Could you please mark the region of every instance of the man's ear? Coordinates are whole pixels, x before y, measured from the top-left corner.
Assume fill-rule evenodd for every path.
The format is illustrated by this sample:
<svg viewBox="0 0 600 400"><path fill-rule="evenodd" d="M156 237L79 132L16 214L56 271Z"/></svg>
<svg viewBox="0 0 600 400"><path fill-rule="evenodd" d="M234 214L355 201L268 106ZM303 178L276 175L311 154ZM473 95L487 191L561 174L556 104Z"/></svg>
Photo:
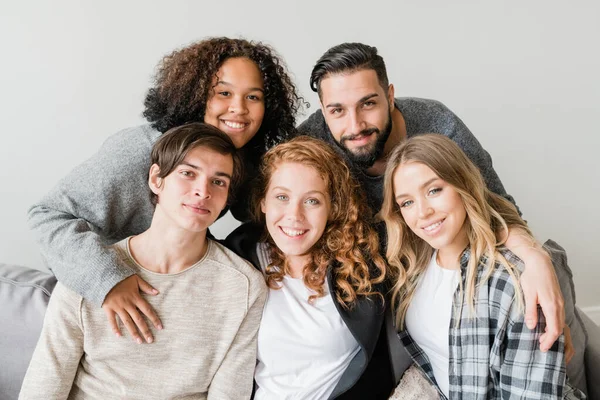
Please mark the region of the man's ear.
<svg viewBox="0 0 600 400"><path fill-rule="evenodd" d="M387 95L388 97L388 103L390 108L390 112L393 112L395 107L395 99L394 95L395 93L393 84L389 84L388 89Z"/></svg>
<svg viewBox="0 0 600 400"><path fill-rule="evenodd" d="M158 165L157 164L153 164L150 169L148 182L150 189L154 194L158 195L160 192L162 188L163 183L163 179L159 177L160 169Z"/></svg>

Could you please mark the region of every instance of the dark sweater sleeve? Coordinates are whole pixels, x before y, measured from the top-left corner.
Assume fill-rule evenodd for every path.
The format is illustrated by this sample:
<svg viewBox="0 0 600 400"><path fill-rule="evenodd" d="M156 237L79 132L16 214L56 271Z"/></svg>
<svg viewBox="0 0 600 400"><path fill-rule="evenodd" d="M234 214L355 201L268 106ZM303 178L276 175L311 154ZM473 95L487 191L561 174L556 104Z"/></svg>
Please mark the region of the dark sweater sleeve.
<svg viewBox="0 0 600 400"><path fill-rule="evenodd" d="M442 109L445 132L448 137L458 144L469 158L479 169L488 188L495 193L505 198L515 205L520 216L521 214L514 198L507 193L501 181L493 167L492 159L489 153L483 148L478 140L459 117L441 103L437 103Z"/></svg>
<svg viewBox="0 0 600 400"><path fill-rule="evenodd" d="M331 136L322 113L320 109L312 114L303 122L298 126L296 135L307 135L324 141L331 144Z"/></svg>
<svg viewBox="0 0 600 400"><path fill-rule="evenodd" d="M304 135L315 136L312 134L313 128L313 124L311 120L313 119L314 114L311 114L311 116L300 124L297 128L297 134L300 135Z"/></svg>

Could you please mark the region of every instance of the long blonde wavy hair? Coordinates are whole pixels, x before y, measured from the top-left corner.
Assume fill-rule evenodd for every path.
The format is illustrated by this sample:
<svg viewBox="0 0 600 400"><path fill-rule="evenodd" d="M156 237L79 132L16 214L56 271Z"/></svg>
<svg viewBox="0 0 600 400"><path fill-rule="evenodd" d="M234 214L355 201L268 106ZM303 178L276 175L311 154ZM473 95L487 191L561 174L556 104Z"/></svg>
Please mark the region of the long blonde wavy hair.
<svg viewBox="0 0 600 400"><path fill-rule="evenodd" d="M466 271L465 289L460 284L460 295L466 297L471 317L475 317L474 301L476 294L476 285L484 284L493 271L493 267L497 261L503 266L514 280L518 283L518 271L498 252L498 248L505 244L509 228L518 230L531 239L531 245L535 246L535 241L530 231L512 203L488 189L479 170L458 146L450 139L440 134L425 134L408 139L394 150L388 160L384 178L384 199L380 217L385 221L388 241L386 255L390 270L396 281L392 290L392 303L395 309L397 326L403 329L406 312L421 277L432 257L434 250L427 242L417 236L407 225L395 200L393 181L394 174L401 165L414 162L426 165L441 179L453 187L459 195L466 210L466 230L471 254ZM478 268L482 263L484 267L489 267L481 282L477 282ZM519 307L523 309L522 291L517 283L516 294Z"/></svg>
<svg viewBox="0 0 600 400"><path fill-rule="evenodd" d="M255 221L265 225L265 217L260 208L261 201L265 199L272 175L280 164L288 162L299 163L315 169L326 185L331 203L329 216L323 234L311 250L311 261L304 267L303 280L305 285L316 293L307 300L312 303L319 297L324 296L324 283L328 267L336 261L336 297L342 306L351 307L358 296L380 295L373 286L384 281L386 273L386 264L379 252L379 238L373 227L374 216L368 207L361 187L351 175L350 171L341 157L328 145L322 141L306 136L299 136L285 143L279 144L267 152L262 160L255 192L252 201L252 210ZM266 278L268 286L273 289L278 289L285 275L291 272L285 255L277 247L267 231L267 241L270 245L271 262L266 269Z"/></svg>

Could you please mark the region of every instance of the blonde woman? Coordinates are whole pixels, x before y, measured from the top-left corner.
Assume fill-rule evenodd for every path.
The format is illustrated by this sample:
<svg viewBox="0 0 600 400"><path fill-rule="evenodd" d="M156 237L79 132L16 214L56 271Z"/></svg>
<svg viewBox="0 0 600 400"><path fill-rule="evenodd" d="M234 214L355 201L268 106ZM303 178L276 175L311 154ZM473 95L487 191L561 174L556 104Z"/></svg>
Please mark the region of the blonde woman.
<svg viewBox="0 0 600 400"><path fill-rule="evenodd" d="M546 325L540 312L537 328L530 330L525 325L523 300L519 280L524 264L504 246L509 227L529 237L533 247L536 242L512 203L488 190L477 168L453 141L441 135L430 134L411 138L394 150L388 161L384 182L384 201L381 214L386 224L388 243L386 254L391 271L397 275L392 300L396 313L400 336L412 357L444 399L499 399L516 398L547 399L582 398L583 394L571 388L566 381L563 336L546 353L539 350L539 339Z"/></svg>
<svg viewBox="0 0 600 400"><path fill-rule="evenodd" d="M241 226L228 237L227 245L264 272L269 291L258 336L258 359L255 374L256 390L255 399L387 399L394 385L386 347L378 340L384 317L383 287L386 265L379 253L378 236L371 226L372 222L362 191L342 159L325 142L307 137L298 137L267 152L262 161L257 193L253 201L256 224Z"/></svg>

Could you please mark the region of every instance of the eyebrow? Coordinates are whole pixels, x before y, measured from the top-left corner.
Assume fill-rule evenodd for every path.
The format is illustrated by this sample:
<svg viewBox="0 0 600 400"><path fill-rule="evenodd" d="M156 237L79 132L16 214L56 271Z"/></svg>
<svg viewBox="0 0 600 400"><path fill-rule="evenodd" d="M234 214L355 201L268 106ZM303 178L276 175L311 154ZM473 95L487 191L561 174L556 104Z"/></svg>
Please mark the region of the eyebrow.
<svg viewBox="0 0 600 400"><path fill-rule="evenodd" d="M372 93L365 96L364 96L358 100L357 104L363 103L368 100L375 97L377 97L380 95L377 93ZM327 105L326 108L337 108L342 107L342 104L340 103L331 103Z"/></svg>
<svg viewBox="0 0 600 400"><path fill-rule="evenodd" d="M233 84L225 81L220 81L222 80L218 81L217 82L215 86L220 85L230 86L234 86ZM264 88L254 87L253 88L249 88L246 90L253 91L259 91L264 93Z"/></svg>
<svg viewBox="0 0 600 400"><path fill-rule="evenodd" d="M227 173L222 171L217 171L212 175L220 177L225 177L231 180L232 179L230 174ZM202 171L202 167L201 169L200 167L183 160L180 164L181 165L185 165L195 170L199 170Z"/></svg>
<svg viewBox="0 0 600 400"><path fill-rule="evenodd" d="M429 185L433 182L441 178L437 177L437 176L430 179L421 185L420 188L421 189ZM409 196L407 195L409 194L402 193L395 196L395 199L398 199Z"/></svg>
<svg viewBox="0 0 600 400"><path fill-rule="evenodd" d="M320 191L316 190L312 190L305 193L302 195L315 194L319 194L323 196L324 197L326 197L324 193ZM270 190L281 190L285 191L290 192L291 190L285 187L281 186L277 186L275 187L274 187Z"/></svg>

